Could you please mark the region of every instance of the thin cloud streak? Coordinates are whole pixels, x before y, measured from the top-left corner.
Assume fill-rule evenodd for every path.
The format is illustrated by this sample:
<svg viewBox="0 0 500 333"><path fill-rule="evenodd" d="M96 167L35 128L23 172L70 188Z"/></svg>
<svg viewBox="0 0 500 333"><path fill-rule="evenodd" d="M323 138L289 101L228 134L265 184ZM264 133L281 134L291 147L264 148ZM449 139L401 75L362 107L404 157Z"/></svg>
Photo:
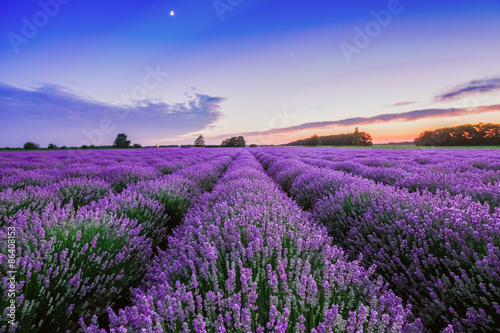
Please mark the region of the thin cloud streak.
<svg viewBox="0 0 500 333"><path fill-rule="evenodd" d="M390 105L392 107L405 106L415 104L419 102L413 101L404 101L402 102L401 102Z"/></svg>
<svg viewBox="0 0 500 333"><path fill-rule="evenodd" d="M446 101L455 100L462 97L477 93L485 93L500 90L500 77L496 77L488 79L473 80L467 83L457 86L451 90L445 93L436 96L436 101Z"/></svg>

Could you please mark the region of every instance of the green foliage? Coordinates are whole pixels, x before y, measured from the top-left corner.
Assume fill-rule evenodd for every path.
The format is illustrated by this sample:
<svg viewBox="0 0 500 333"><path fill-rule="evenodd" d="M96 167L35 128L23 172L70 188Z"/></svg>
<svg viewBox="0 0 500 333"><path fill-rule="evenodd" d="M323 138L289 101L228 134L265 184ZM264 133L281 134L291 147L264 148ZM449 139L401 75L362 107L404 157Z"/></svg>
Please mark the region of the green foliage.
<svg viewBox="0 0 500 333"><path fill-rule="evenodd" d="M205 141L202 135L198 135L200 136L194 141L194 146L197 147L204 147L205 145Z"/></svg>
<svg viewBox="0 0 500 333"><path fill-rule="evenodd" d="M26 142L24 145L24 149L36 149L40 148L39 145L32 142Z"/></svg>
<svg viewBox="0 0 500 333"><path fill-rule="evenodd" d="M226 147L245 147L246 144L244 139L243 136L240 136L236 137L232 137L224 140L221 144L221 146Z"/></svg>
<svg viewBox="0 0 500 333"><path fill-rule="evenodd" d="M68 180L65 180L60 183L55 185L58 190L56 194L61 201L62 205L65 205L71 202L74 208L76 209L105 197L110 192L111 188L106 183L93 180L79 179L72 179Z"/></svg>
<svg viewBox="0 0 500 333"><path fill-rule="evenodd" d="M419 137L414 140L415 146L496 146L500 145L500 124L487 123L489 124L479 123L475 125L467 124L454 127L448 127L436 129L432 131L426 131L420 134Z"/></svg>
<svg viewBox="0 0 500 333"><path fill-rule="evenodd" d="M121 134L118 134L113 144L113 147L116 148L129 148L130 146L130 140L127 140L127 135L123 133L119 133Z"/></svg>
<svg viewBox="0 0 500 333"><path fill-rule="evenodd" d="M48 145L48 149L57 149L58 148L57 145L51 143Z"/></svg>
<svg viewBox="0 0 500 333"><path fill-rule="evenodd" d="M258 145L256 144L250 144L249 148L250 147L258 147Z"/></svg>
<svg viewBox="0 0 500 333"><path fill-rule="evenodd" d="M115 218L102 215L83 218L68 216L63 217L66 221L59 221L61 225L54 225L38 235L36 240L32 237L19 242L19 257L28 262L27 267L19 270L16 279L23 284L19 292L24 297L19 306L25 310L17 312L16 318L19 322L18 332L76 332L79 326L77 321L82 317L87 323L93 315L104 315L108 306L128 300L129 289L136 286L144 274L142 262L147 258L132 243L133 236L117 227ZM6 298L0 303L5 309ZM39 251L41 243L43 250Z"/></svg>
<svg viewBox="0 0 500 333"><path fill-rule="evenodd" d="M142 148L142 145L137 143L136 142L133 146L133 148L137 149Z"/></svg>

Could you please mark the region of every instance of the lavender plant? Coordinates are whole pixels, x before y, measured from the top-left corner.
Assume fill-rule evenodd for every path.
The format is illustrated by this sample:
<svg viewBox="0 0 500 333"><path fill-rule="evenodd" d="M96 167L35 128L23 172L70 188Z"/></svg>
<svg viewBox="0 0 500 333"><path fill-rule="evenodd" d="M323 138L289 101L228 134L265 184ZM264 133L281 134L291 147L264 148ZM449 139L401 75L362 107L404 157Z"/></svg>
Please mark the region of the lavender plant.
<svg viewBox="0 0 500 333"><path fill-rule="evenodd" d="M16 230L16 252L17 262L16 285L17 305L16 324L9 327L9 332L76 332L79 318L90 323L91 316L102 314L105 309L128 297L129 287L136 285L143 274L140 264L152 255L150 241L139 235L141 228L133 221L126 219L117 219L105 213L95 212L89 214L76 216L70 206L55 209L49 205L40 214L28 211L20 212L6 222ZM1 291L3 296L1 303L2 309L6 309L8 304L6 271L7 253L6 238L7 226L0 231L2 242L1 265L2 275ZM2 323L7 323L5 310L2 314ZM7 332L7 326L1 326L0 331Z"/></svg>

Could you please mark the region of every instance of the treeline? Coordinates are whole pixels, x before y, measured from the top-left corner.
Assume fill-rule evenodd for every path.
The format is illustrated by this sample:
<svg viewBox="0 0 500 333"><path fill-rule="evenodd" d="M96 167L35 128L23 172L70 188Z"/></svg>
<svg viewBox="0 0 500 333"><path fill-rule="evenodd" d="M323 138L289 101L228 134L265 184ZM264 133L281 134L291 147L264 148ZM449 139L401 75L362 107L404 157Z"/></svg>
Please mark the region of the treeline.
<svg viewBox="0 0 500 333"><path fill-rule="evenodd" d="M454 127L449 127L441 128L431 131L426 131L420 134L419 137L414 140L415 146L493 146L500 145L500 124L485 123L480 123L475 125L467 124Z"/></svg>
<svg viewBox="0 0 500 333"><path fill-rule="evenodd" d="M372 146L372 138L369 133L363 132L358 132L357 127L354 133L339 134L326 136L321 136L315 135L309 138L299 140L286 144L286 146L321 146L319 145L328 146Z"/></svg>

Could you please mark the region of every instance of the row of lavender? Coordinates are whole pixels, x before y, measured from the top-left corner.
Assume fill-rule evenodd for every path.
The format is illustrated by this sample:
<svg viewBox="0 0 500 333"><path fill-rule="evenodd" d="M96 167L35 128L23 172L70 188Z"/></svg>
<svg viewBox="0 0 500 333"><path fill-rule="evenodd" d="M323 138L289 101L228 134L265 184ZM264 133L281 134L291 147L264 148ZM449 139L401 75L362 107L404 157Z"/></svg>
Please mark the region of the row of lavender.
<svg viewBox="0 0 500 333"><path fill-rule="evenodd" d="M164 245L167 235L180 220L186 211L205 190L209 192L238 152L225 150L197 154L192 151L178 151L173 154L170 163L176 171L172 174L160 176L152 180L130 177L121 190L113 192L111 184L101 179L86 178L103 171L93 172L89 167L84 177L61 178L70 173L62 171L54 179L60 181L44 186L28 186L14 190L9 188L0 193L0 215L2 219L1 240L2 251L0 255L2 276L1 291L3 297L0 306L5 310L2 314L0 332L77 332L80 325L78 321L89 323L93 316L102 315L108 307L119 307L129 302L129 289L137 285L144 276L146 265L151 259L157 245ZM67 161L75 156L55 153L33 170L50 172L57 163L54 159ZM8 264L10 256L15 257L15 283L7 279ZM148 164L148 158L155 156L137 151L133 158L136 164ZM9 310L12 288L16 297L16 307L14 311ZM9 248L7 235L10 231L15 234L14 248ZM112 173L113 165L96 166ZM102 161L110 159L109 152L102 152ZM15 317L14 325L7 325L9 319ZM97 161L99 152L93 152ZM29 159L29 154L25 154L25 162ZM73 166L69 163L65 166L69 169ZM164 153L163 158L172 156ZM84 160L81 155L77 160Z"/></svg>
<svg viewBox="0 0 500 333"><path fill-rule="evenodd" d="M358 258L365 267L376 265L376 271L388 281L395 293L413 306L413 313L422 319L426 331L487 332L498 330L500 326L500 210L496 207L492 213L488 204L482 205L469 197L453 196L447 192L430 193L425 190L421 193L412 193L407 190L376 183L370 180L326 168L313 167L303 162L303 150L261 149L254 152L268 173L301 207L312 212L313 219L326 226L335 243L343 247L350 258ZM322 152L318 150L308 150L309 159L317 153L321 156ZM485 163L495 164L495 158L484 158ZM384 159L384 151L377 151L378 159ZM366 157L373 156L371 152L358 152ZM293 158L294 152L300 156Z"/></svg>
<svg viewBox="0 0 500 333"><path fill-rule="evenodd" d="M244 150L230 166L211 193L207 193L189 210L180 226L169 239L169 249L161 252L147 269L146 277L141 286L133 290L132 305L116 312L109 308L110 332L350 332L418 332L422 329L419 321L414 322L409 308L404 308L399 298L386 289L381 279L374 279L372 268L366 270L355 262L349 262L341 249L332 245L324 227L313 222L264 172L261 166L249 152ZM95 317L93 323L85 328L85 332L102 332Z"/></svg>
<svg viewBox="0 0 500 333"><path fill-rule="evenodd" d="M71 202L75 208L80 207L107 196L110 192L119 193L125 189L129 184L143 181L160 179L165 175L173 173L192 165L226 156L231 153L226 149L212 150L202 154L198 154L180 149L171 149L167 150L88 151L44 152L14 152L3 154L0 163L0 226L5 223L5 218L11 216L21 209L28 209L36 212L50 203L57 205L65 205Z"/></svg>
<svg viewBox="0 0 500 333"><path fill-rule="evenodd" d="M500 203L500 150L432 149L389 150L371 149L342 149L278 148L272 151L282 158L294 158L310 165L345 172L385 184L408 189L412 192L426 190L435 193L439 191L446 191L453 195L461 194L469 196L482 203L486 202L492 207L498 207Z"/></svg>

